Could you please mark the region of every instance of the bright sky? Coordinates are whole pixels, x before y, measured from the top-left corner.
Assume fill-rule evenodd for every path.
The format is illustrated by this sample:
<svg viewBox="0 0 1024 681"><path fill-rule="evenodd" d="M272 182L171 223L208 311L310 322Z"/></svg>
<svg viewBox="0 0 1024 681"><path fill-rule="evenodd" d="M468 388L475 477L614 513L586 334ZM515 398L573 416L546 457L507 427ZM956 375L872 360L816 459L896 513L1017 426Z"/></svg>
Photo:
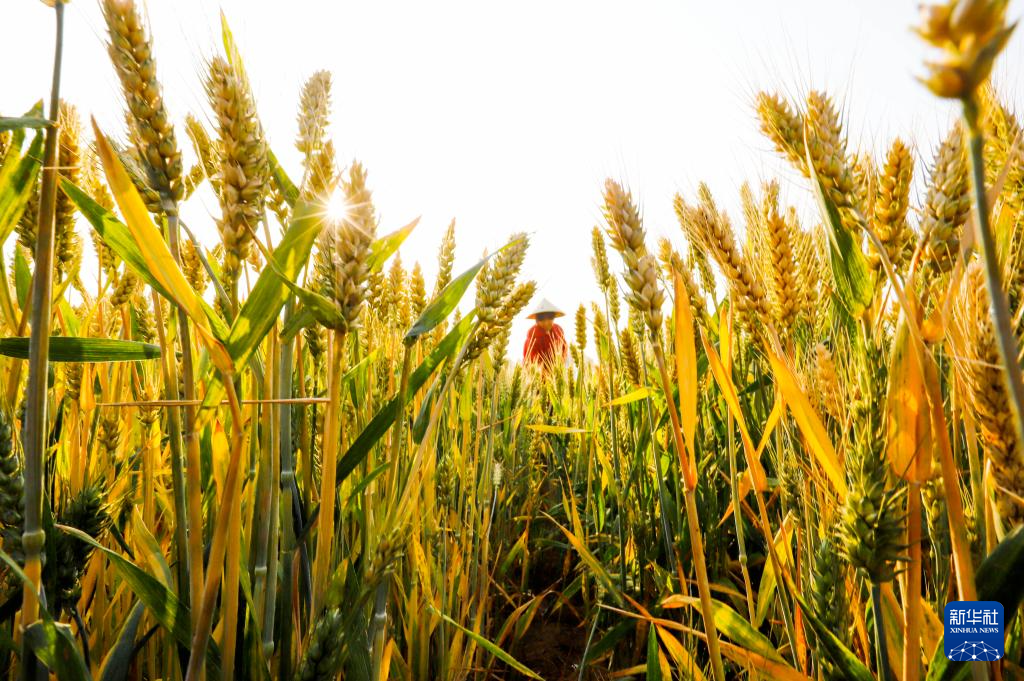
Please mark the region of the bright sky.
<svg viewBox="0 0 1024 681"><path fill-rule="evenodd" d="M597 298L590 263L590 229L599 222L602 181L609 176L623 180L640 200L651 244L662 234L683 242L670 205L675 191L691 197L699 180L706 181L737 223L740 182L782 175L785 200L805 206L807 190L761 138L750 105L758 89L777 89L798 97L812 87L827 89L842 107L853 146L873 150L877 157L895 134L916 142L918 157L926 162L955 112L916 83L926 51L909 29L917 20L917 2L898 0L755 0L724 2L675 1L533 0L499 4L474 1L224 0L150 0L148 7L160 75L172 115L180 122L188 111L208 115L202 84L205 59L220 51L218 9L223 8L241 46L270 144L294 176L299 176L295 117L301 84L315 69L329 69L334 75L333 137L343 164L356 157L366 165L385 233L420 215L423 221L401 251L406 266L419 259L431 285L439 240L451 217L457 218L457 272L519 230L532 234L525 275L538 281L539 293L572 314L579 303ZM121 101L116 79L103 47L103 24L96 0L75 0L68 6L63 96L96 117L106 132L121 132ZM5 38L0 43L0 63L7 65L0 93L0 114L16 115L47 94L52 56L52 12L37 0L5 0ZM1014 78L1024 60L1024 42L1017 36L1000 62L996 77L1019 111L1021 93ZM201 194L186 215L206 245L216 244L215 199ZM529 322L521 319L514 328L513 346L521 346ZM1010 18L1024 15L1024 0L1011 0Z"/></svg>

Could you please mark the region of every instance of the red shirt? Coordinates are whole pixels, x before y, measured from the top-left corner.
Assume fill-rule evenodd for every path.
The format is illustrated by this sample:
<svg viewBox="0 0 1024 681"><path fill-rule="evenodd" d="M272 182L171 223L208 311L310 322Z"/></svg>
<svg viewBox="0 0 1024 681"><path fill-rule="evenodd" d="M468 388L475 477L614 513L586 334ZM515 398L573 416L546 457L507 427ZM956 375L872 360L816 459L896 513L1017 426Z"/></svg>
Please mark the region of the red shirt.
<svg viewBox="0 0 1024 681"><path fill-rule="evenodd" d="M528 332L524 346L523 359L527 362L539 362L546 363L557 359L564 360L568 349L563 330L557 323L553 325L550 331L546 331L536 323Z"/></svg>

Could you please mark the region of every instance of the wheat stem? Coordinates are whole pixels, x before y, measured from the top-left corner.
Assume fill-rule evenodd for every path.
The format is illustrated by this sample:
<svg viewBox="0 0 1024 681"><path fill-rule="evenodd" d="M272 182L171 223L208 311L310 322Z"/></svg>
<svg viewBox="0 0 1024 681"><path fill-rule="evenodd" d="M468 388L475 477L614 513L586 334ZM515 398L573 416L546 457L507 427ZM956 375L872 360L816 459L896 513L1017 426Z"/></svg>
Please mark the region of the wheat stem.
<svg viewBox="0 0 1024 681"><path fill-rule="evenodd" d="M222 633L221 648L223 652L222 665L223 679L234 679L236 641L238 626L238 589L240 566L240 552L242 533L242 496L243 476L237 475L234 484L234 490L224 490L233 495L233 503L229 506L221 509L221 514L228 514L227 537L227 546L221 594L221 611Z"/></svg>
<svg viewBox="0 0 1024 681"><path fill-rule="evenodd" d="M237 483L241 464L245 425L235 389L233 375L223 375L222 380L231 406L232 422L232 439L230 455L224 480L224 488L214 529L208 564L210 569L206 575L201 601L194 606L199 610L193 633L191 649L185 681L199 681L211 635L214 611L223 570L231 508L240 501L235 493L240 487Z"/></svg>
<svg viewBox="0 0 1024 681"><path fill-rule="evenodd" d="M968 127L971 174L977 233L980 255L985 267L985 275L999 355L1004 369L1017 440L1024 444L1024 382L1018 357L1018 349L1006 293L1002 285L995 243L990 222L984 179L983 134L979 121L979 114L976 96L973 92L963 99L963 114Z"/></svg>
<svg viewBox="0 0 1024 681"><path fill-rule="evenodd" d="M180 410L171 408L168 412L167 422L170 456L172 493L175 521L174 531L179 591L183 600L191 604L197 603L202 589L201 530L199 534L200 560L192 561L194 547L187 529L196 520L190 516L185 478ZM176 396L178 383L177 362L173 352L164 351L161 357L165 391ZM169 347L164 324L160 323L157 327L158 340L163 348ZM162 319L162 304L158 292L152 291L155 314ZM193 608L191 612L193 627L198 612ZM198 574L194 564L198 562ZM173 323L168 328L173 331ZM172 318L177 312L171 312Z"/></svg>
<svg viewBox="0 0 1024 681"><path fill-rule="evenodd" d="M47 383L51 311L55 218L57 187L57 144L59 136L58 118L63 50L64 2L54 4L56 33L49 114L50 126L46 133L35 256L35 272L32 284L31 334L28 383L26 393L24 526L22 540L25 556L25 573L30 578L23 591L22 627L35 623L39 615L39 600L42 583L42 552L46 537L42 525L43 500L45 481L44 461L47 429ZM42 671L27 640L23 645L23 680L32 681Z"/></svg>
<svg viewBox="0 0 1024 681"><path fill-rule="evenodd" d="M171 410L180 412L179 420L183 429L186 463L186 490L188 522L186 526L192 530L188 533L188 560L187 575L190 586L190 603L195 604L201 593L203 581L202 495L200 442L196 436L195 381L189 321L186 312L177 305L174 313L182 354L182 393L183 403L180 409ZM169 250L180 267L182 261L179 243L179 222L176 202L168 194L162 200L167 218L167 237ZM178 397L177 363L172 353L168 362L175 377L173 382L168 384L173 396ZM179 443L179 460L181 454Z"/></svg>
<svg viewBox="0 0 1024 681"><path fill-rule="evenodd" d="M292 641L292 585L295 545L295 537L292 507L295 499L293 491L295 484L294 451L292 445L292 432L291 405L281 404L279 410L280 464L280 505L274 507L280 514L279 550L282 573L281 612L286 614L280 620L279 646L279 672L280 678L290 678ZM295 357L296 344L293 336L283 344L281 351L280 374L277 386L278 394L285 399L289 399L293 391L293 368ZM275 606L273 596L276 590L268 594L264 627L264 650L269 659L268 641L272 647L275 640L273 633ZM294 312L294 299L286 304L285 320L290 320ZM302 412L308 411L302 406Z"/></svg>
<svg viewBox="0 0 1024 681"><path fill-rule="evenodd" d="M707 571L703 540L696 504L695 488L688 483L686 472L688 468L679 418L669 381L663 349L655 342L654 352L663 388L667 399L675 447L680 461L681 476L684 482L684 497L688 529L696 574L702 613L712 667L716 681L724 681L725 677L723 664L721 656ZM767 541L771 542L770 534Z"/></svg>
<svg viewBox="0 0 1024 681"><path fill-rule="evenodd" d="M921 632L923 617L921 602L922 588L922 537L921 482L913 481L910 486L907 504L907 529L908 563L904 601L905 626L903 652L903 670L902 681L916 681L920 678Z"/></svg>
<svg viewBox="0 0 1024 681"><path fill-rule="evenodd" d="M755 621L756 611L753 590L748 567L748 560L743 523L743 517L740 511L741 496L739 487L740 477L736 463L737 458L735 449L734 416L730 410L727 415L728 447L727 451L729 467L730 491L733 508L734 523L738 548L738 558L741 568L749 618L751 622Z"/></svg>
<svg viewBox="0 0 1024 681"><path fill-rule="evenodd" d="M342 331L334 331L331 346L331 355L328 374L328 395L332 398L326 408L323 438L323 451L321 475L319 525L313 576L314 596L312 612L318 614L322 606L322 599L326 589L334 538L334 514L337 491L335 487L337 462L341 431L340 422L341 402L342 398L341 379L346 333Z"/></svg>
<svg viewBox="0 0 1024 681"><path fill-rule="evenodd" d="M409 376L411 369L413 343L403 343L403 359L398 391L396 415L388 462L391 467L391 480L392 484L389 497L393 498L397 481L397 463L400 452L405 418L405 402ZM384 578L376 588L374 611L369 639L372 644L372 673L370 677L373 681L381 680L382 663L386 638L387 613L386 608L389 590L389 580Z"/></svg>
<svg viewBox="0 0 1024 681"><path fill-rule="evenodd" d="M263 437L254 461L258 470L252 471L256 478L255 501L251 518L251 529L255 542L253 554L253 600L259 609L258 621L265 616L264 608L268 576L268 565L272 539L271 534L273 519L277 515L272 506L273 492L279 468L276 464L278 441L277 432L278 420L274 418L275 409L259 410ZM268 338L267 359L264 375L264 394L277 395L276 383L279 375L277 364L280 358L278 340L272 332Z"/></svg>
<svg viewBox="0 0 1024 681"><path fill-rule="evenodd" d="M884 629L884 618L881 600L881 584L872 581L870 588L874 625L877 671L879 681L891 681L891 673L889 668L887 638Z"/></svg>
<svg viewBox="0 0 1024 681"><path fill-rule="evenodd" d="M616 515L616 530L618 538L619 572L619 587L624 593L626 589L626 544L622 518L624 506L621 470L621 457L616 415L614 406L610 406L608 410L613 464L614 490L619 511ZM610 353L614 369L616 360L622 356L617 349L621 344L618 336L613 334L609 341L612 347ZM609 381L609 402L617 397L613 381ZM609 302L609 291L605 290L605 300L606 314L608 314ZM617 295L616 291L611 291L611 295Z"/></svg>

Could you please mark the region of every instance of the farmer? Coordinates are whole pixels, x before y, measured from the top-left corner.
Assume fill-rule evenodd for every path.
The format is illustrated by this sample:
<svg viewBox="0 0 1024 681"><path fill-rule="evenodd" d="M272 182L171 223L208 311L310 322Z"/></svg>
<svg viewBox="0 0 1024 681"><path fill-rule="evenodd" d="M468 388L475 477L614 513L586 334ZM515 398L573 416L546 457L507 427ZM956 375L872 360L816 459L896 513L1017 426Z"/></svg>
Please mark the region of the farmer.
<svg viewBox="0 0 1024 681"><path fill-rule="evenodd" d="M529 329L524 346L523 357L525 363L539 363L544 365L565 360L568 348L562 328L554 322L555 318L564 316L563 312L546 299L542 299L535 309L527 317L536 321L535 325Z"/></svg>

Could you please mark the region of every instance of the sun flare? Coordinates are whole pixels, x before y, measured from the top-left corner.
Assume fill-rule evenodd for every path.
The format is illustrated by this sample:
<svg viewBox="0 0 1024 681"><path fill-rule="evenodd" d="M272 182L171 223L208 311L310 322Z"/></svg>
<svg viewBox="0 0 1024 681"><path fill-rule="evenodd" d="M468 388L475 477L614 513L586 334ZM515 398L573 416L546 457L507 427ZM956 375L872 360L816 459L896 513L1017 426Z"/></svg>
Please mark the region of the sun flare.
<svg viewBox="0 0 1024 681"><path fill-rule="evenodd" d="M326 215L331 222L343 222L351 215L351 207L345 195L339 190L334 190L326 202Z"/></svg>

